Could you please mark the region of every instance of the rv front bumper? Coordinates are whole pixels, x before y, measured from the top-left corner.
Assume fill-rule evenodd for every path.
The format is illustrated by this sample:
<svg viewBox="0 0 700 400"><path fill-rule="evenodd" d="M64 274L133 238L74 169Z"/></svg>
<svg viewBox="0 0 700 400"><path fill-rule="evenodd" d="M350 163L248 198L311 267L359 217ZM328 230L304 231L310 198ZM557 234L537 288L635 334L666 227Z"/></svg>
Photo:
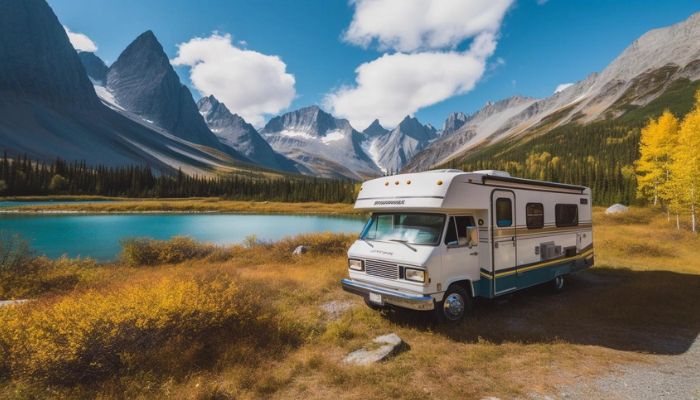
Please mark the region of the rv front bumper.
<svg viewBox="0 0 700 400"><path fill-rule="evenodd" d="M382 304L388 304L409 309L425 311L434 309L434 300L432 296L428 295L414 295L390 289L384 288L361 282L349 279L342 279L341 282L343 289L348 292L362 296L368 300L371 293L381 295Z"/></svg>

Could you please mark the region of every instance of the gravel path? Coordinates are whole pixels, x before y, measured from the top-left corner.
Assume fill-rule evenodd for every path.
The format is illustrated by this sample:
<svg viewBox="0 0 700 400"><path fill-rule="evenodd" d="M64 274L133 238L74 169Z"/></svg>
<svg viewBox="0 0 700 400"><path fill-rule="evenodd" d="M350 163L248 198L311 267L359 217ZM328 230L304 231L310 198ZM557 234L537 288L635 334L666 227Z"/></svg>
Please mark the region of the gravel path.
<svg viewBox="0 0 700 400"><path fill-rule="evenodd" d="M603 398L613 400L638 400L665 399L682 400L687 399L700 400L700 338L696 338L692 346L684 353L680 355L659 355L653 357L655 362L648 364L631 364L622 366L603 377L590 382L583 382L562 389L559 395L564 399L580 399Z"/></svg>

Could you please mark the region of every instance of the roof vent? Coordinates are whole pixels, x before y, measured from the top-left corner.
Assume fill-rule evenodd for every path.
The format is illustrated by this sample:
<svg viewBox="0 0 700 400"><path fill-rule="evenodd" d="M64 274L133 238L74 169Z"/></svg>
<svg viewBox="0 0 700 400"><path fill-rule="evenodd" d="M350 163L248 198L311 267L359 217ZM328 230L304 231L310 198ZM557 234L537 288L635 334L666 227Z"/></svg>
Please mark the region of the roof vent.
<svg viewBox="0 0 700 400"><path fill-rule="evenodd" d="M495 176L504 177L511 177L511 176L508 172L504 171L494 170L480 170L476 171L472 171L477 174L482 174Z"/></svg>
<svg viewBox="0 0 700 400"><path fill-rule="evenodd" d="M456 169L437 169L435 170L431 170L427 172L440 173L463 173L464 171Z"/></svg>

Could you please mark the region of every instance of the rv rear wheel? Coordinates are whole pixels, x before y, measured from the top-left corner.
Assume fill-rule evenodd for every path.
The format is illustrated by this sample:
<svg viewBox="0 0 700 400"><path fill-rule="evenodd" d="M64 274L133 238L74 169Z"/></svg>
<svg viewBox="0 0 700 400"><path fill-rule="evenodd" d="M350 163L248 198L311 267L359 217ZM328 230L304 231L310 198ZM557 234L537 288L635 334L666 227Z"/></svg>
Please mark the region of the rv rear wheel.
<svg viewBox="0 0 700 400"><path fill-rule="evenodd" d="M559 292L563 291L565 284L565 279L564 275L560 275L556 277L555 277L553 281L552 280L552 285L555 292Z"/></svg>
<svg viewBox="0 0 700 400"><path fill-rule="evenodd" d="M455 323L461 321L464 317L467 311L471 309L472 300L471 298L463 287L456 285L451 285L445 293L442 302L436 303L436 307L435 311L439 320L451 323Z"/></svg>

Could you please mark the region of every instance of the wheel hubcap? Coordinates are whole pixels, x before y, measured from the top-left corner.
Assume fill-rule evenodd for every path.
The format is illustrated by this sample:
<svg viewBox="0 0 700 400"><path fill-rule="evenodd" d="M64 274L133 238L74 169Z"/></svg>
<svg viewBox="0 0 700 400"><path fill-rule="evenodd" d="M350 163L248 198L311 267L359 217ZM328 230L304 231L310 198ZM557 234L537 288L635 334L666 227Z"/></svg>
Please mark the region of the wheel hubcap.
<svg viewBox="0 0 700 400"><path fill-rule="evenodd" d="M465 307L464 300L461 295L456 293L452 293L446 297L443 304L444 313L448 319L454 320L460 318L464 311Z"/></svg>

